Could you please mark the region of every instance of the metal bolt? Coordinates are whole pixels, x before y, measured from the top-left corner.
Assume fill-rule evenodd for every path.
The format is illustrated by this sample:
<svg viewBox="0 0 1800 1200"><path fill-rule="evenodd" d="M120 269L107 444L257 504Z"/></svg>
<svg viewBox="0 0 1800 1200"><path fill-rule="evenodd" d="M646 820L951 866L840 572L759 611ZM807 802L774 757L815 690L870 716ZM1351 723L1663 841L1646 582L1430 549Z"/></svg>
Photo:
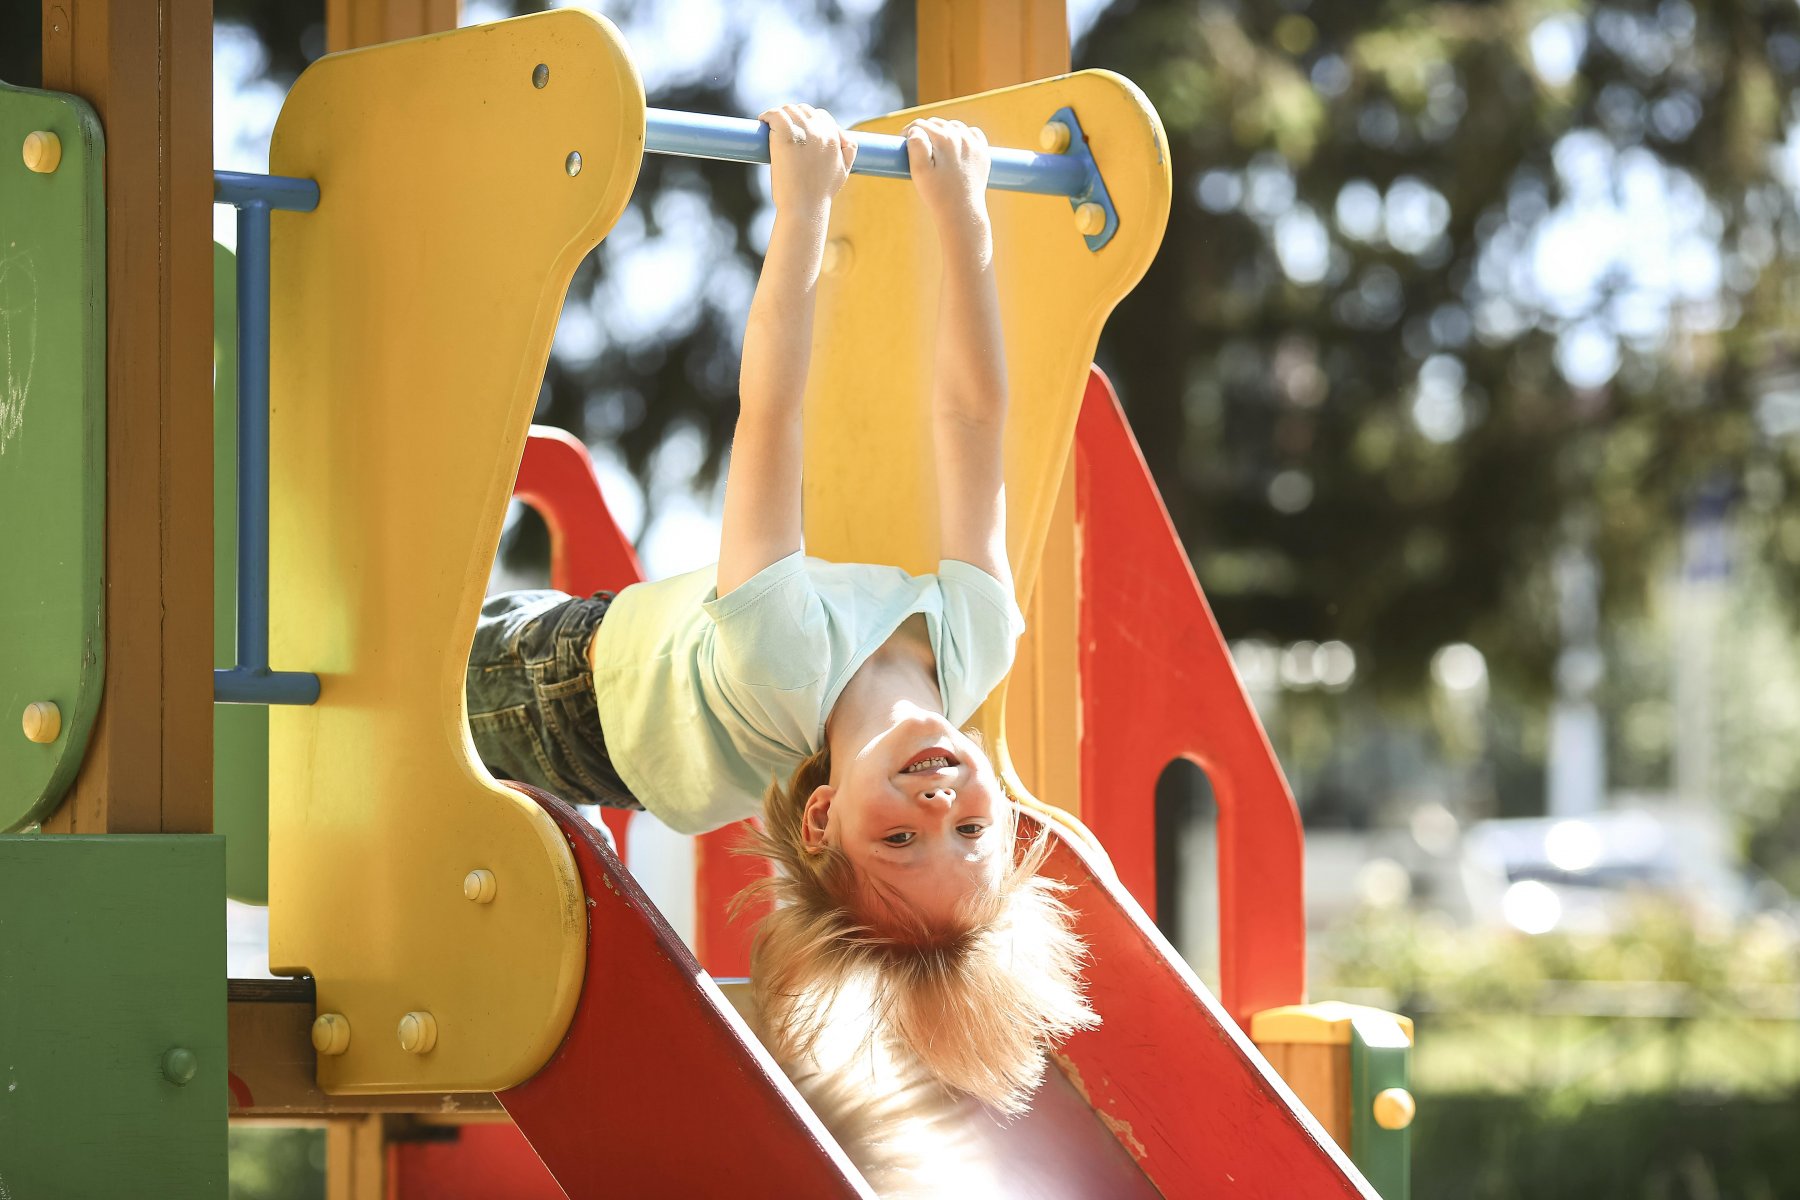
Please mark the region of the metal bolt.
<svg viewBox="0 0 1800 1200"><path fill-rule="evenodd" d="M311 1041L316 1052L323 1056L336 1056L344 1054L349 1048L351 1036L350 1024L344 1015L336 1013L323 1013L316 1018L311 1028Z"/></svg>
<svg viewBox="0 0 1800 1200"><path fill-rule="evenodd" d="M834 276L842 274L850 269L854 261L854 250L850 240L841 238L829 239L824 250L822 269L825 274Z"/></svg>
<svg viewBox="0 0 1800 1200"><path fill-rule="evenodd" d="M582 159L579 152L571 151L565 162L565 169L571 177L578 175L582 168Z"/></svg>
<svg viewBox="0 0 1800 1200"><path fill-rule="evenodd" d="M1040 148L1046 153L1060 154L1066 152L1072 143L1072 131L1066 122L1060 121L1052 121L1045 124L1040 131L1039 140Z"/></svg>
<svg viewBox="0 0 1800 1200"><path fill-rule="evenodd" d="M22 716L22 728L27 739L35 743L46 744L54 742L60 734L61 722L60 709L55 703L47 701L36 701L27 705Z"/></svg>
<svg viewBox="0 0 1800 1200"><path fill-rule="evenodd" d="M197 1058L191 1050L177 1046L166 1051L162 1058L161 1065L162 1074L167 1081L177 1086L185 1086L194 1078L198 1068Z"/></svg>
<svg viewBox="0 0 1800 1200"><path fill-rule="evenodd" d="M491 903L494 899L497 891L497 882L493 873L485 869L477 869L468 873L463 882L463 893L468 900L481 904Z"/></svg>
<svg viewBox="0 0 1800 1200"><path fill-rule="evenodd" d="M24 140L22 151L24 164L34 173L49 174L57 170L62 154L60 140L55 133L41 130L29 133Z"/></svg>
<svg viewBox="0 0 1800 1200"><path fill-rule="evenodd" d="M1091 201L1080 204L1074 211L1076 229L1084 236L1095 236L1104 231L1107 219L1105 209L1099 204Z"/></svg>
<svg viewBox="0 0 1800 1200"><path fill-rule="evenodd" d="M1400 1130L1408 1128L1416 1115L1416 1103L1414 1098L1405 1088L1391 1087L1380 1092L1373 1098L1372 1111L1375 1121L1381 1128L1389 1130Z"/></svg>
<svg viewBox="0 0 1800 1200"><path fill-rule="evenodd" d="M435 1019L431 1013L424 1011L414 1011L406 1014L399 1023L398 1036L402 1049L410 1053L421 1054L429 1053L435 1046L437 1039L437 1029Z"/></svg>
<svg viewBox="0 0 1800 1200"><path fill-rule="evenodd" d="M546 87L549 80L549 66L544 63L540 63L535 66L532 75L532 82L535 88L542 89Z"/></svg>

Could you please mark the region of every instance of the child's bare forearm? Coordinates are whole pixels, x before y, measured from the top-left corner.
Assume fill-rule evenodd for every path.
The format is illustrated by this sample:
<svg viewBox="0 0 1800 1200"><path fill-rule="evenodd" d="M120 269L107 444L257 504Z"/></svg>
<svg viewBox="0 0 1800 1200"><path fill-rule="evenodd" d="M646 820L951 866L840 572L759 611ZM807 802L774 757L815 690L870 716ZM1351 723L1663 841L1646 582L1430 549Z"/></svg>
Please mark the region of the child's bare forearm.
<svg viewBox="0 0 1800 1200"><path fill-rule="evenodd" d="M934 421L964 428L973 425L1003 426L1007 403L1003 337L994 267L991 226L984 212L939 227L942 264L935 371Z"/></svg>
<svg viewBox="0 0 1800 1200"><path fill-rule="evenodd" d="M829 210L828 201L808 211L778 210L761 275L748 316L740 374L741 407L745 417L798 419L810 361L816 292Z"/></svg>
<svg viewBox="0 0 1800 1200"><path fill-rule="evenodd" d="M765 567L802 548L801 491L801 414L812 347L815 297L831 200L847 177L856 149L827 114L804 105L787 105L762 114L770 129L772 185L777 214L747 323L740 374L740 411L726 485L717 580L717 592L722 597Z"/></svg>

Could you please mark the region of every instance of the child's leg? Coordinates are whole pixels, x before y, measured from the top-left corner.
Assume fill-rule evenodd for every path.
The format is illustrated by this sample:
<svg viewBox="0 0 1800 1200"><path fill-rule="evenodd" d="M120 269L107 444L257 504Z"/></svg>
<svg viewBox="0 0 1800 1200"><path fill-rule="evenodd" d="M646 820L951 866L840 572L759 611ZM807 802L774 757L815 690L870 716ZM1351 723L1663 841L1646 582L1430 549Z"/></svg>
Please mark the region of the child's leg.
<svg viewBox="0 0 1800 1200"><path fill-rule="evenodd" d="M569 802L641 808L620 779L604 747L587 647L613 598L603 591L590 598L574 598L558 592L508 592L488 599L483 605L467 670L466 689L470 728L480 760L496 775L540 787Z"/></svg>

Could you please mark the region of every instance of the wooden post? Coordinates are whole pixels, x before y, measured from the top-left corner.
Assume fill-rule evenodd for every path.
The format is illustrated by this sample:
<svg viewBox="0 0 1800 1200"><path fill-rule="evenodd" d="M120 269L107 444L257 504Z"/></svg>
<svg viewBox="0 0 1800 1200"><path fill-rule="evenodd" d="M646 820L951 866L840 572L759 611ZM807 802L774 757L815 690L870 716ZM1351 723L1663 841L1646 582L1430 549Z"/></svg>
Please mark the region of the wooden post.
<svg viewBox="0 0 1800 1200"><path fill-rule="evenodd" d="M1030 81L1070 71L1070 60L1066 0L917 0L916 20L919 104Z"/></svg>
<svg viewBox="0 0 1800 1200"><path fill-rule="evenodd" d="M326 1193L328 1200L382 1200L387 1194L387 1167L388 1149L385 1136L385 1119L380 1112L333 1118L327 1122Z"/></svg>
<svg viewBox="0 0 1800 1200"><path fill-rule="evenodd" d="M210 0L45 0L43 7L43 86L79 96L94 106L104 129L107 239L106 604L105 687L84 766L60 808L43 826L48 833L207 832L211 829L212 651L212 89Z"/></svg>
<svg viewBox="0 0 1800 1200"><path fill-rule="evenodd" d="M331 53L453 29L458 25L460 0L327 0L327 45Z"/></svg>
<svg viewBox="0 0 1800 1200"><path fill-rule="evenodd" d="M1028 630L1020 645L1007 695L1007 738L1016 769L1037 799L1080 815L1080 691L1077 647L1079 594L1075 531L1074 471L1071 458L1045 547L1038 584L1025 606ZM1070 71L1066 0L918 0L916 12L918 99L921 104L1043 78Z"/></svg>

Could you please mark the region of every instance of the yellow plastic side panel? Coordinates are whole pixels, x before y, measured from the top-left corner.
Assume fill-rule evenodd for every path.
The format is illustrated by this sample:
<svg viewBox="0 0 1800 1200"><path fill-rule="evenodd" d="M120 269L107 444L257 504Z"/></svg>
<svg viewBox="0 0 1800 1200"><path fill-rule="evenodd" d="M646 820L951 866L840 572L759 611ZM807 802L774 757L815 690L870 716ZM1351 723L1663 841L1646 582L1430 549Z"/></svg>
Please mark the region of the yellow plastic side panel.
<svg viewBox="0 0 1800 1200"><path fill-rule="evenodd" d="M995 146L1034 147L1042 127L1063 105L1074 108L1120 216L1117 235L1097 253L1088 250L1065 199L990 191L1011 397L1006 453L1009 553L1020 597L1029 597L1036 580L1097 338L1107 315L1144 274L1160 243L1169 210L1171 181L1164 130L1146 98L1129 81L1109 72L1087 71L922 107L872 121L858 128L895 134L917 114L945 115L980 126ZM894 563L916 573L936 569L938 518L929 432L929 402L937 304L939 254L934 233L909 184L857 176L850 180L834 207L831 237L849 243L848 266L824 278L807 409L805 508L807 551L827 558ZM977 718L995 749L996 766L1010 774L1003 722L1004 684Z"/></svg>
<svg viewBox="0 0 1800 1200"><path fill-rule="evenodd" d="M276 707L271 718L271 962L316 976L319 1008L348 1018L349 1051L320 1059L319 1080L328 1092L497 1090L529 1078L559 1044L577 1002L587 934L583 898L571 856L550 819L479 767L466 731L463 676L475 622L563 297L574 268L623 211L641 163L645 113L642 85L615 29L591 15L567 10L331 56L310 67L290 93L271 145L272 172L317 179L323 197L316 213L274 215L272 327L272 662L321 674L322 695L315 707ZM405 1015L431 1013L437 1042L427 1054L404 1051L397 1032ZM475 868L493 872L498 891L488 904L464 899L463 878Z"/></svg>

